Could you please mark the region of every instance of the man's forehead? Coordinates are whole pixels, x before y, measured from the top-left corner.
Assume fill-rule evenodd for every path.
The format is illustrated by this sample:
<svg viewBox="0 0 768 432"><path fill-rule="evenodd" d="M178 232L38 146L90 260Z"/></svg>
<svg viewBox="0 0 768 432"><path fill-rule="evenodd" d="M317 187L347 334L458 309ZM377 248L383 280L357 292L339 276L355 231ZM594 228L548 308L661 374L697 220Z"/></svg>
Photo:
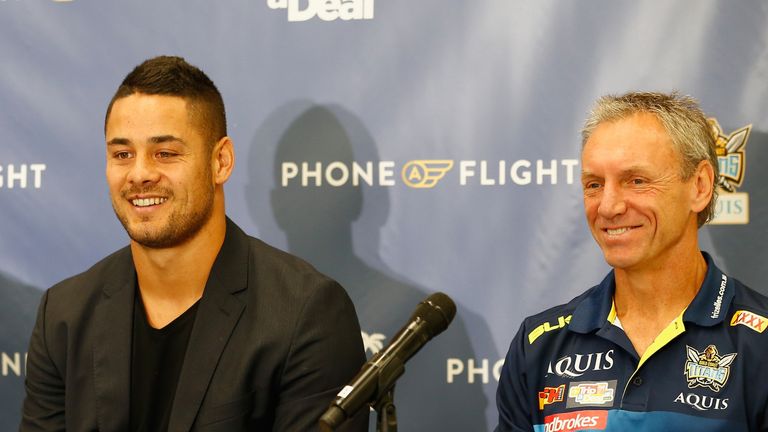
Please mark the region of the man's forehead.
<svg viewBox="0 0 768 432"><path fill-rule="evenodd" d="M631 116L599 123L585 142L582 148L582 159L594 146L600 151L631 149L650 147L648 151L663 149L675 150L671 137L660 120L652 113L638 113Z"/></svg>
<svg viewBox="0 0 768 432"><path fill-rule="evenodd" d="M590 175L601 165L607 164L612 171L619 171L628 173L646 171L659 168L676 166L680 159L677 150L662 123L655 115L648 113L640 113L627 117L601 123L597 126L582 148L581 157L582 175Z"/></svg>
<svg viewBox="0 0 768 432"><path fill-rule="evenodd" d="M150 95L138 93L117 99L114 103L106 124L106 137L108 141L118 136L122 136L129 133L143 131L152 136L179 135L192 133L201 134L196 130L197 122L191 104L187 99L178 96L158 95Z"/></svg>
<svg viewBox="0 0 768 432"><path fill-rule="evenodd" d="M590 137L585 143L584 147L596 138L598 138L607 133L614 135L624 135L630 138L641 134L645 136L652 137L661 140L671 140L662 122L655 114L646 112L639 112L630 115L614 119L605 120L597 124Z"/></svg>
<svg viewBox="0 0 768 432"><path fill-rule="evenodd" d="M134 110L145 107L165 107L169 109L189 110L191 107L188 99L180 96L159 94L151 94L136 92L116 99L113 104L112 111L114 112L116 108L121 109L129 108Z"/></svg>

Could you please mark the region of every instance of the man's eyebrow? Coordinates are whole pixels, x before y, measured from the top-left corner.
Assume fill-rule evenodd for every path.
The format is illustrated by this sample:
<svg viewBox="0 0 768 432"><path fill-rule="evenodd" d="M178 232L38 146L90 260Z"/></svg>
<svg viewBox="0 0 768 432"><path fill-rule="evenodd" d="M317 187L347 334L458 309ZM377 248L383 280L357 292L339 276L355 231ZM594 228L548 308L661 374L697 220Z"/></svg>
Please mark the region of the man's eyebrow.
<svg viewBox="0 0 768 432"><path fill-rule="evenodd" d="M648 168L640 165L634 165L624 169L619 172L619 175L624 177L638 174L642 174L648 172ZM583 177L602 177L592 172L586 170L582 170L581 175Z"/></svg>
<svg viewBox="0 0 768 432"><path fill-rule="evenodd" d="M182 139L178 137L171 135L162 135L160 136L156 136L149 138L148 142L151 144L160 144L170 142L175 142L186 145L186 142ZM120 137L116 137L108 141L107 140L107 145L127 145L131 144L131 140L124 138Z"/></svg>
<svg viewBox="0 0 768 432"><path fill-rule="evenodd" d="M182 144L186 144L186 142L182 139L178 137L171 135L163 135L159 136L151 137L148 141L153 144L157 144L169 142L177 142Z"/></svg>
<svg viewBox="0 0 768 432"><path fill-rule="evenodd" d="M107 141L107 145L127 145L131 142L127 138L123 138L117 137Z"/></svg>

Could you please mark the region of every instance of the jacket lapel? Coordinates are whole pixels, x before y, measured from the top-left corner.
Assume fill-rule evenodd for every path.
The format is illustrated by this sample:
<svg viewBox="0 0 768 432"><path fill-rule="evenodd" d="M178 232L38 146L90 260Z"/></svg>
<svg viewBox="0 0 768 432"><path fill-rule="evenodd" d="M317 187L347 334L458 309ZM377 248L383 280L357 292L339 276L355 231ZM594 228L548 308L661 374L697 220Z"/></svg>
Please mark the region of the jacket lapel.
<svg viewBox="0 0 768 432"><path fill-rule="evenodd" d="M249 246L247 236L228 219L226 237L221 250L213 266L202 297L200 301L179 379L169 421L169 431L189 431L195 420L221 355L245 307L244 303L233 294L246 288L247 282Z"/></svg>
<svg viewBox="0 0 768 432"><path fill-rule="evenodd" d="M132 335L132 322L135 286L135 276L130 252L127 248L119 252L120 256L110 272L113 276L103 289L103 296L94 311L95 333L93 349L94 384L97 402L96 406L99 429L103 431L115 431L128 430L129 424L130 394L129 396Z"/></svg>

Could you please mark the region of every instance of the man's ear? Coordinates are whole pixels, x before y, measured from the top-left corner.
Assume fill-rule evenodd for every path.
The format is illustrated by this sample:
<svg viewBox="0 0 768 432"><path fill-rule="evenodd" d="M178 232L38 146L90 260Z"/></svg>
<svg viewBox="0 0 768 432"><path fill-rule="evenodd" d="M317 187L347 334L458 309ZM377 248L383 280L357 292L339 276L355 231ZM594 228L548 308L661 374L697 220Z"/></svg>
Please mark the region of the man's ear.
<svg viewBox="0 0 768 432"><path fill-rule="evenodd" d="M235 158L232 140L227 135L218 141L214 146L212 153L211 161L213 170L213 177L216 184L221 185L225 183L230 176L235 164Z"/></svg>
<svg viewBox="0 0 768 432"><path fill-rule="evenodd" d="M707 159L699 162L699 163L693 175L691 191L691 210L698 213L705 209L709 203L714 192L714 184L715 176L714 169Z"/></svg>

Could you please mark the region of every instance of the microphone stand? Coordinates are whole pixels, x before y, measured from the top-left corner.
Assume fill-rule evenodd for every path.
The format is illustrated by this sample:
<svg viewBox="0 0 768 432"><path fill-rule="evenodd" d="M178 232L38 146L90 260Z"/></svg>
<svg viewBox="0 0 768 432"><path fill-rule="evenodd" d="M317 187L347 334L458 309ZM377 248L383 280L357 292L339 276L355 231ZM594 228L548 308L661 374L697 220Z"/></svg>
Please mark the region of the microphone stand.
<svg viewBox="0 0 768 432"><path fill-rule="evenodd" d="M374 407L377 414L377 432L397 432L397 427L396 408L394 404L394 384L379 400Z"/></svg>

